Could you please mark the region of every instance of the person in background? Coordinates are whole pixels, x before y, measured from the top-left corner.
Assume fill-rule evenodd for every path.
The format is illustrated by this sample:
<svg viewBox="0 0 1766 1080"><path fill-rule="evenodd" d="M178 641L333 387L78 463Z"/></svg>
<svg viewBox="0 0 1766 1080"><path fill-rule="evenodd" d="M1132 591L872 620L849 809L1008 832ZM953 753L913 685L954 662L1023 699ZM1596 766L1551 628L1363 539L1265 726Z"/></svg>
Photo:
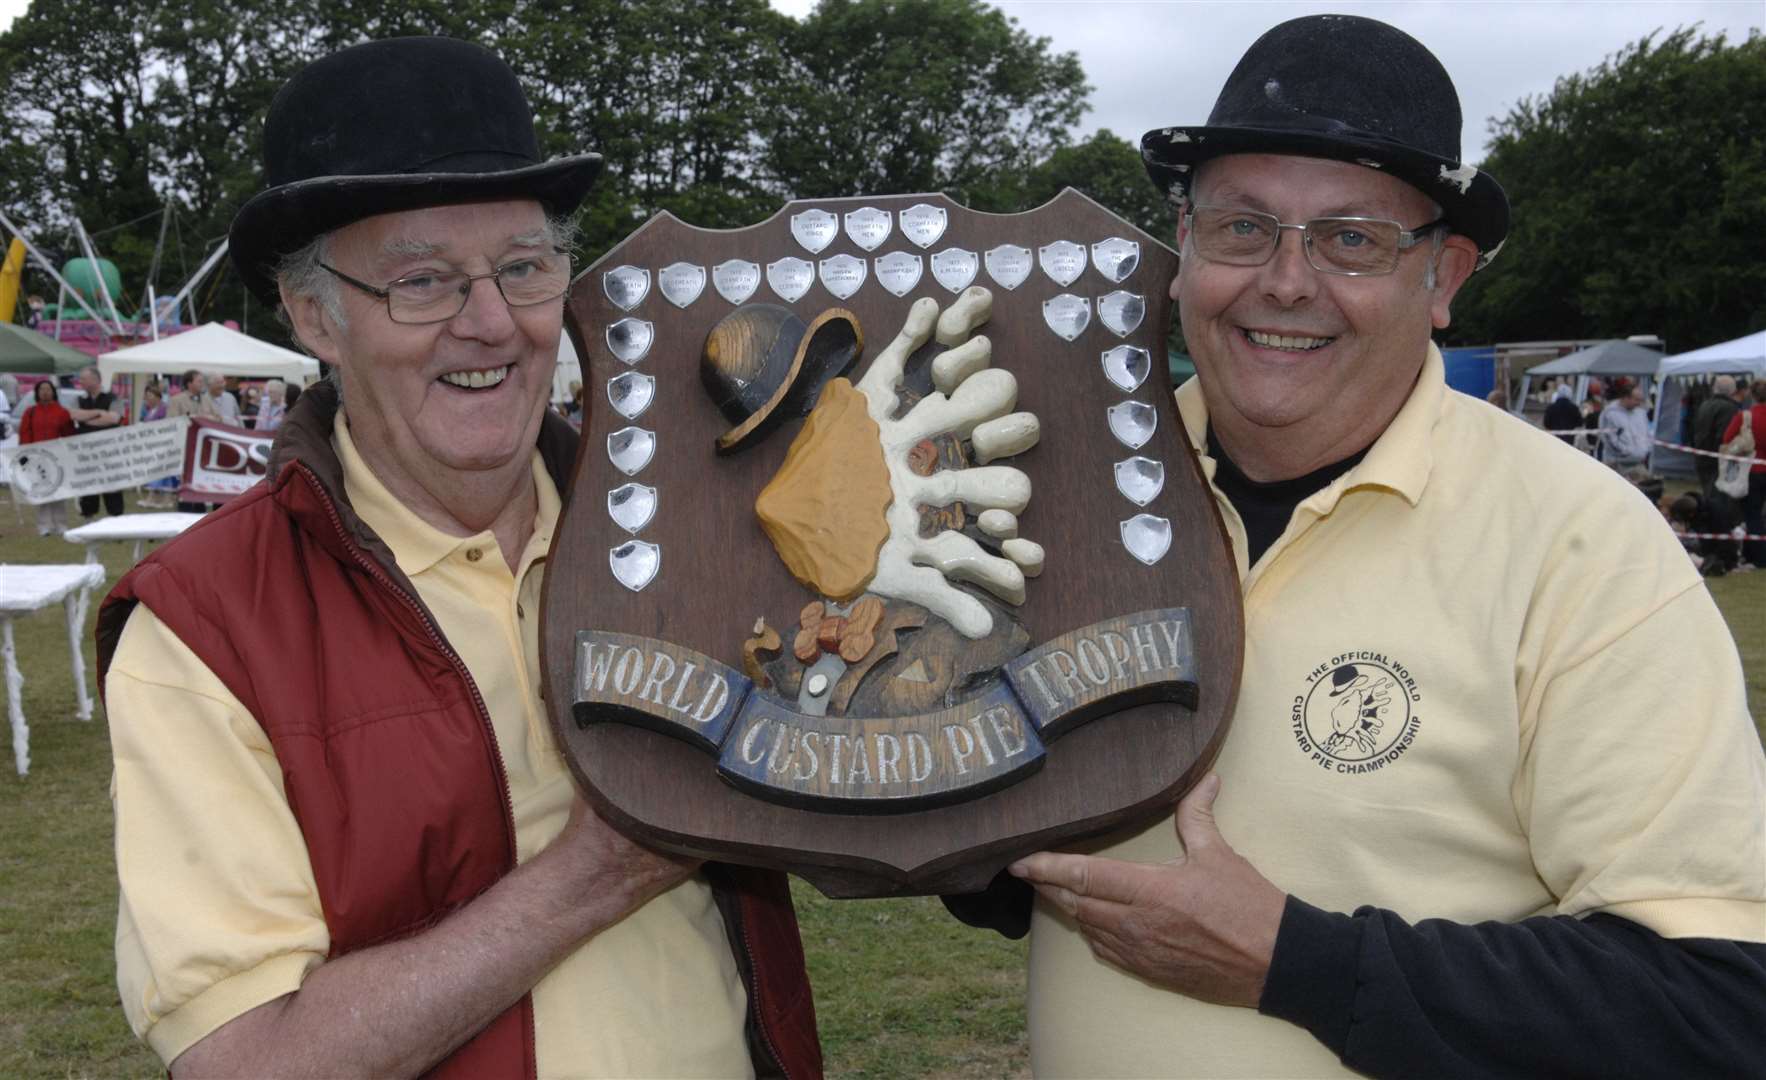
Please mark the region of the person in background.
<svg viewBox="0 0 1766 1080"><path fill-rule="evenodd" d="M1562 441L1569 445L1575 445L1575 432L1583 426L1582 414L1573 399L1573 391L1568 382L1560 382L1554 390L1550 401L1545 410L1543 421L1546 430L1554 433Z"/></svg>
<svg viewBox="0 0 1766 1080"><path fill-rule="evenodd" d="M1722 576L1737 569L1740 563L1740 544L1727 536L1741 521L1741 515L1734 501L1720 490L1709 493L1690 492L1672 500L1667 509L1667 516L1676 533L1683 535L1683 543L1694 556L1702 575L1708 577Z"/></svg>
<svg viewBox="0 0 1766 1080"><path fill-rule="evenodd" d="M142 422L147 422L165 419L167 414L167 407L163 400L162 389L158 383L150 383L143 391L143 400L138 419Z"/></svg>
<svg viewBox="0 0 1766 1080"><path fill-rule="evenodd" d="M143 507L153 509L169 509L175 502L175 492L178 486L178 477L168 476L147 483L139 503ZM143 390L143 400L138 419L143 423L167 419L169 407L164 400L164 387L156 380L149 383Z"/></svg>
<svg viewBox="0 0 1766 1080"><path fill-rule="evenodd" d="M197 417L216 418L212 404L204 392L205 383L201 373L193 369L184 373L181 390L167 401L167 412L169 417Z"/></svg>
<svg viewBox="0 0 1766 1080"><path fill-rule="evenodd" d="M1634 385L1624 389L1622 397L1603 411L1599 423L1601 443L1601 459L1612 468L1622 474L1645 463L1651 451L1651 438L1643 391Z"/></svg>
<svg viewBox="0 0 1766 1080"><path fill-rule="evenodd" d="M1724 432L1736 414L1743 409L1748 395L1746 387L1739 384L1733 375L1718 375L1713 383L1711 395L1701 403L1694 417L1690 444L1696 449L1714 453L1720 450ZM1695 459L1695 469L1703 491L1708 495L1714 491L1719 465L1717 458L1699 454Z"/></svg>
<svg viewBox="0 0 1766 1080"><path fill-rule="evenodd" d="M0 395L4 396L10 411L19 411L20 399L20 393L17 375L10 373L0 373Z"/></svg>
<svg viewBox="0 0 1766 1080"><path fill-rule="evenodd" d="M286 385L284 393L284 416L291 412L304 391L299 384L291 383Z"/></svg>
<svg viewBox="0 0 1766 1080"><path fill-rule="evenodd" d="M56 385L53 380L43 380L34 386L34 402L21 415L19 427L19 442L23 445L73 436L76 432L74 422L68 410L59 401ZM65 498L36 504L35 511L38 533L41 537L64 532L67 526L67 511Z"/></svg>
<svg viewBox="0 0 1766 1080"><path fill-rule="evenodd" d="M254 385L243 389L240 409L242 424L246 427L256 429L261 400L261 390Z"/></svg>
<svg viewBox="0 0 1766 1080"><path fill-rule="evenodd" d="M1738 411L1725 428L1721 442L1726 444L1739 436L1744 422L1750 425L1754 441L1754 462L1749 473L1749 483L1743 506L1743 518L1747 535L1758 537L1766 533L1766 379L1756 379L1751 386L1752 407ZM1746 561L1757 567L1766 567L1766 538L1744 541L1742 552Z"/></svg>
<svg viewBox="0 0 1766 1080"><path fill-rule="evenodd" d="M275 431L281 426L286 412L285 397L287 386L281 379L270 379L263 386L261 403L258 408L256 429L260 432Z"/></svg>
<svg viewBox="0 0 1766 1080"><path fill-rule="evenodd" d="M71 410L78 434L84 435L108 430L124 422L124 406L109 390L102 387L100 373L95 366L87 366L79 372L79 385L82 392L75 409ZM120 489L96 494L81 495L78 499L81 516L88 520L97 516L101 499L106 512L112 516L121 516L125 511L124 494Z"/></svg>
<svg viewBox="0 0 1766 1080"><path fill-rule="evenodd" d="M207 395L211 402L215 416L220 422L235 427L242 427L239 403L235 395L227 389L225 377L221 372L212 370L205 375Z"/></svg>

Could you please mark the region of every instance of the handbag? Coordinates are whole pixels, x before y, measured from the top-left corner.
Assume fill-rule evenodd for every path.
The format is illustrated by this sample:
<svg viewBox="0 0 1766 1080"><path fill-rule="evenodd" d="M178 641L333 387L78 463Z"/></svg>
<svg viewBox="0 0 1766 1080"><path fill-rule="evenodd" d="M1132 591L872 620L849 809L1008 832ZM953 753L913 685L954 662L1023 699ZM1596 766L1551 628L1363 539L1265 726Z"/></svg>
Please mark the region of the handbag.
<svg viewBox="0 0 1766 1080"><path fill-rule="evenodd" d="M1748 495L1749 478L1756 446L1751 415L1745 413L1738 434L1722 445L1720 452L1723 456L1719 461L1718 476L1715 485L1717 489L1734 498L1741 499Z"/></svg>

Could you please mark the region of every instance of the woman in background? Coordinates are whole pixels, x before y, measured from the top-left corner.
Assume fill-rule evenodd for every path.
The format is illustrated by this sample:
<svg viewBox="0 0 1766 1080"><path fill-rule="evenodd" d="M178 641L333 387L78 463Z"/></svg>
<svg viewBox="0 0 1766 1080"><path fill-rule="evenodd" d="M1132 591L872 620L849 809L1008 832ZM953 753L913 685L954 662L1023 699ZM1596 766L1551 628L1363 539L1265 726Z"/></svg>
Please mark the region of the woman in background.
<svg viewBox="0 0 1766 1080"><path fill-rule="evenodd" d="M36 383L33 392L35 401L22 415L19 425L19 440L21 445L67 437L75 434L74 422L68 410L59 402L56 385L52 379ZM39 536L63 533L67 526L66 499L58 499L36 505L35 511Z"/></svg>

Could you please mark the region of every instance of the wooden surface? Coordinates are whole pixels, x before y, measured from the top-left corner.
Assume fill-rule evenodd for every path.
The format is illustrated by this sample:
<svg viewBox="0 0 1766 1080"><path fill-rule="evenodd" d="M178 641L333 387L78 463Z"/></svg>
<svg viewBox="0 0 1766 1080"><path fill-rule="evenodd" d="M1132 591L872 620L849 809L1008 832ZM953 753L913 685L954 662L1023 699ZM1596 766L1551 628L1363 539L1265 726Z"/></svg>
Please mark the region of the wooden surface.
<svg viewBox="0 0 1766 1080"><path fill-rule="evenodd" d="M981 887L1007 862L1022 854L1161 814L1211 763L1236 696L1243 646L1241 599L1223 529L1177 419L1164 357L1175 253L1071 189L1029 215L991 215L968 211L942 195L816 200L790 204L765 223L714 233L659 214L582 275L570 295L589 408L573 490L555 539L545 586L544 680L560 743L591 802L616 825L658 847L724 860L785 867L836 897L966 891ZM998 287L982 267L973 282L992 289L993 365L1013 371L1020 386L1018 408L1038 415L1041 444L1007 462L1027 472L1034 488L1019 531L1047 551L1045 570L1029 581L1026 603L1010 610L1036 645L1109 618L1157 608L1189 608L1195 644L1196 707L1156 701L1090 720L1050 742L1041 767L984 796L929 809L855 815L768 802L718 777L718 760L682 738L622 722L577 723L572 714L575 641L579 629L607 630L670 641L742 671L742 647L760 616L786 636L812 595L790 575L759 526L753 500L778 469L800 421L792 420L760 443L720 458L713 443L730 425L702 389L697 366L706 335L733 308L711 284L711 267L731 258L761 263L763 280L748 302L785 304L765 282L765 264L789 256L816 262L842 252L866 259L871 276L853 296L838 300L817 280L791 308L810 320L829 306L850 309L861 321L867 352L848 375L856 380L897 331L915 298L956 299L931 273L931 255L955 246L981 254L1002 243L1036 249L1058 239L1089 246L1111 236L1140 242L1140 266L1119 285L1091 265L1070 286L1060 286L1038 265L1015 291ZM841 232L814 256L791 237L789 216L811 206L841 214L865 206L895 212L920 204L944 207L950 219L944 236L923 250L896 228L882 245L867 253ZM661 546L661 570L641 592L628 591L609 573L608 550L632 538L607 515L606 493L631 478L658 489L658 511L637 538ZM655 344L635 368L657 378L656 401L630 422L606 405L607 380L630 368L609 353L605 328L625 316L655 323ZM603 272L624 264L656 271L680 260L707 268L706 289L683 310L654 288L630 313L615 308L602 288ZM1172 548L1155 566L1142 565L1122 545L1119 523L1142 511L1172 519ZM1115 488L1112 465L1136 453L1165 463L1165 488L1149 505L1137 508ZM655 459L634 478L621 474L607 460L607 435L631 422L657 433ZM1130 398L1156 406L1158 430L1139 451L1118 444L1106 425L1106 409ZM1126 340L1153 354L1152 375L1131 395L1106 380L1099 355ZM1042 302L1064 292L1091 299L1093 320L1073 343L1061 340L1043 321ZM1123 288L1146 297L1147 318L1124 340L1097 319L1096 298ZM898 299L876 281L874 259L899 250L923 257L926 267L916 288Z"/></svg>

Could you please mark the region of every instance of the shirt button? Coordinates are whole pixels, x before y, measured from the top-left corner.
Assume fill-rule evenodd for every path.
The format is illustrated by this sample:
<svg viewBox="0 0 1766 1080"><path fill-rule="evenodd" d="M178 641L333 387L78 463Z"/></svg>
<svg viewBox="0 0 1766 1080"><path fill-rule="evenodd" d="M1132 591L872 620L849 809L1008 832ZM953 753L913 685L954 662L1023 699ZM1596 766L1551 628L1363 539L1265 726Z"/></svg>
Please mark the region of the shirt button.
<svg viewBox="0 0 1766 1080"><path fill-rule="evenodd" d="M525 619L525 611L522 604L518 603L517 606L517 610L518 618Z"/></svg>
<svg viewBox="0 0 1766 1080"><path fill-rule="evenodd" d="M476 562L481 560L483 554L482 549L473 548L466 551L466 558L471 562Z"/></svg>

